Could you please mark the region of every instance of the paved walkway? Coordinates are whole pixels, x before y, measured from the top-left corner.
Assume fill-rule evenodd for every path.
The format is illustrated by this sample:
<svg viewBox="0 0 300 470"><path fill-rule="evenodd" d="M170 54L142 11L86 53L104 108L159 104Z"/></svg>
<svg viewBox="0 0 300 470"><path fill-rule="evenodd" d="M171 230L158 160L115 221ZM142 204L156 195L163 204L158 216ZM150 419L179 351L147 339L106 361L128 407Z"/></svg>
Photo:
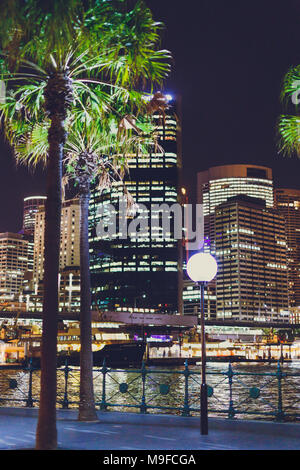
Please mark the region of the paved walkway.
<svg viewBox="0 0 300 470"><path fill-rule="evenodd" d="M194 450L202 449L221 450L263 450L286 449L293 450L300 449L300 424L289 424L240 420L209 419L209 436L201 436L199 428L199 417L193 417L187 418L178 416L152 415L142 415L133 413L111 412L99 412L99 422L89 423L77 422L77 410L58 410L57 417L58 440L60 449L85 450ZM35 442L35 433L38 409L14 408L0 408L0 449L33 449Z"/></svg>

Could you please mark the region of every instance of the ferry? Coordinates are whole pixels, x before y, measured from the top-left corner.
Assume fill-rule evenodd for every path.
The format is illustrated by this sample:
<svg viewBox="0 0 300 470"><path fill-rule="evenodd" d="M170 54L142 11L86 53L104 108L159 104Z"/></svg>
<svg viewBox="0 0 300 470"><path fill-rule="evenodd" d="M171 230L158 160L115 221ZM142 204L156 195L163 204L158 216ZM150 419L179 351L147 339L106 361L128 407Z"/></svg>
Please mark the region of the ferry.
<svg viewBox="0 0 300 470"><path fill-rule="evenodd" d="M92 345L93 355L93 364L97 367L102 367L105 359L105 365L110 368L120 368L141 367L146 348L145 342L139 341L131 340L128 333L118 331L118 325L105 325L107 328L99 327L92 327L92 333L93 341ZM62 326L58 331L57 350L57 363L58 367L67 364L71 366L80 366L80 330L79 325ZM41 334L34 334L31 332L20 336L18 343L24 345L24 356L23 365L28 366L30 360L34 368L40 368L40 347L42 338Z"/></svg>

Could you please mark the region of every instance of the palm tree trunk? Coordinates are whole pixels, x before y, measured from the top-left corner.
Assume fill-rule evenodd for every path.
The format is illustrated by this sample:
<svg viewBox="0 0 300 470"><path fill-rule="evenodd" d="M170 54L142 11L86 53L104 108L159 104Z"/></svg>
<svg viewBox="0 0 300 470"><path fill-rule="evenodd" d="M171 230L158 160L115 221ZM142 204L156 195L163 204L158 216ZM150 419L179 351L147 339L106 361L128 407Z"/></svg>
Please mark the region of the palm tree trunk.
<svg viewBox="0 0 300 470"><path fill-rule="evenodd" d="M57 341L58 299L58 285L60 238L61 212L61 185L63 144L55 138L49 140L49 160L47 172L47 199L45 205L44 261L44 285L43 308L43 320L41 354L41 379L40 402L37 431L36 434L36 449L57 449L56 412L56 393ZM63 123L58 119L53 119L49 133L53 136L60 130L63 131Z"/></svg>
<svg viewBox="0 0 300 470"><path fill-rule="evenodd" d="M98 420L94 399L93 374L92 334L92 329L91 325L92 321L91 306L91 286L90 277L89 254L88 225L88 216L90 193L90 183L86 189L80 196L80 278L81 286L80 331L80 339L81 343L80 358L80 402L78 419L81 421L93 421Z"/></svg>
<svg viewBox="0 0 300 470"><path fill-rule="evenodd" d="M62 196L61 192L63 147L66 139L66 133L64 123L68 109L73 98L71 81L65 71L56 71L49 77L45 92L45 107L50 119L51 123L48 135L49 149L48 160L45 214L44 251L44 285L43 308L43 324L41 354L41 374L40 403L36 436L36 449L43 450L52 450L57 448L56 411L56 382L57 348L58 298L58 285L61 221L61 204Z"/></svg>

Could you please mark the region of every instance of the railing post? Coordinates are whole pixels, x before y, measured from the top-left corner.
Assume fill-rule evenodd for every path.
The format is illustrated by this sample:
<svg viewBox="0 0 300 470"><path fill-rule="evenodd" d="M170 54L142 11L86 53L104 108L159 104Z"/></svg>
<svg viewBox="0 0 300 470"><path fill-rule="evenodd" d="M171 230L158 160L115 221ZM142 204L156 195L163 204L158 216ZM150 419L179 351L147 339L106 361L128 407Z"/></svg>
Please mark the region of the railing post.
<svg viewBox="0 0 300 470"><path fill-rule="evenodd" d="M102 385L102 399L100 405L100 410L105 411L107 410L106 397L106 374L108 370L106 366L106 361L104 357L103 364L101 371L103 376Z"/></svg>
<svg viewBox="0 0 300 470"><path fill-rule="evenodd" d="M182 413L182 416L190 416L189 400L188 387L188 380L190 373L188 366L188 361L186 358L185 364L185 368L183 373L185 378L185 386L184 401L184 405Z"/></svg>
<svg viewBox="0 0 300 470"><path fill-rule="evenodd" d="M278 360L277 367L276 378L277 376L278 394L278 399L276 416L276 420L278 421L282 421L284 417L283 405L282 400L282 379L283 375L282 370L280 364L280 360Z"/></svg>
<svg viewBox="0 0 300 470"><path fill-rule="evenodd" d="M68 393L68 380L69 370L70 370L68 366L68 359L66 356L64 372L65 381L64 398L62 403L62 407L63 409L67 409L69 408Z"/></svg>
<svg viewBox="0 0 300 470"><path fill-rule="evenodd" d="M140 408L140 413L145 414L147 413L147 407L145 397L145 391L146 373L147 375L145 364L143 360L142 365L141 373L142 377L142 400Z"/></svg>
<svg viewBox="0 0 300 470"><path fill-rule="evenodd" d="M32 358L30 358L29 363L29 383L28 396L26 402L26 407L33 407L32 390L32 379L33 369L34 371L32 364Z"/></svg>
<svg viewBox="0 0 300 470"><path fill-rule="evenodd" d="M233 402L232 390L233 378L234 373L232 367L231 363L229 363L228 369L227 373L229 382L229 401L228 418L231 419L235 416L235 412Z"/></svg>

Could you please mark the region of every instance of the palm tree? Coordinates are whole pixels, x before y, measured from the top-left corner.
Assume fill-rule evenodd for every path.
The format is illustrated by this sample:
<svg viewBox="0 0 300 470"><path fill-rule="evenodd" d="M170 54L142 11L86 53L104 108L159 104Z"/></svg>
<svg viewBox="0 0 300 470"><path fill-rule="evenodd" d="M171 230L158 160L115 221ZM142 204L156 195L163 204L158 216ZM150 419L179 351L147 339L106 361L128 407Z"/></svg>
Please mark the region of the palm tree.
<svg viewBox="0 0 300 470"><path fill-rule="evenodd" d="M91 321L91 291L89 265L88 215L91 180L97 180L99 190L109 189L114 181L122 181L127 170L127 155L137 152L141 156L149 151L150 146L158 148L156 130L152 123L149 114L157 110L157 95L160 99L160 106L162 106L160 94L158 92L149 103L145 103L144 110L147 114L147 118L141 117L137 120L132 115L124 114L128 108L128 102L126 107L119 105L117 116L101 114L100 104L95 102L96 94L92 106L85 103L83 108L72 108L71 117L67 121L68 136L65 146L65 163L66 173L63 179L64 184L74 181L77 186L80 203L80 258L81 290L80 327L81 331L80 368L80 395L79 420L86 421L92 421L97 419L97 415L94 401ZM7 103L2 106L2 115L6 115L6 134L14 149L18 161L27 164L36 165L38 161L46 162L49 149L49 144L47 138L47 129L49 125L43 112L40 112L36 122L29 110L22 106L15 116L17 104L15 97L11 95L7 99ZM124 193L130 206L134 201L124 188ZM134 95L136 104L136 92Z"/></svg>
<svg viewBox="0 0 300 470"><path fill-rule="evenodd" d="M26 68L20 75L36 83L42 81L46 112L49 117L50 126L48 131L49 151L47 166L47 172L45 216L43 327L41 354L41 387L36 449L55 449L57 445L56 416L56 361L57 339L58 287L61 199L61 182L63 147L66 138L65 121L69 107L73 99L72 83L68 72L69 52L69 41L78 38L75 28L75 20L78 16L79 2L74 0L66 1L62 10L58 8L64 2L47 2L47 10L44 9L40 1L21 2L16 0L3 2L4 17L2 25L6 26L0 30L1 48L1 55L7 59L7 65L11 71L22 65ZM65 14L70 15L68 20Z"/></svg>
<svg viewBox="0 0 300 470"><path fill-rule="evenodd" d="M284 78L281 93L281 100L286 107L292 109L292 114L282 114L279 118L278 124L279 142L279 149L285 154L289 156L296 154L300 157L300 117L296 106L299 104L299 95L298 91L300 82L300 65L293 67L286 73Z"/></svg>
<svg viewBox="0 0 300 470"><path fill-rule="evenodd" d="M47 161L47 179L45 217L43 328L41 359L41 387L39 417L37 431L37 449L52 449L57 447L56 418L56 360L57 338L59 252L60 234L61 191L63 148L67 137L65 122L73 100L77 101L76 87L89 91L89 83L99 83L99 73L109 86L119 84L118 91L120 96L126 96L126 86L137 84L140 80L161 81L169 71L169 66L163 61L170 56L166 51L157 51L159 24L154 22L150 11L145 7L144 2L139 1L131 12L126 11L123 0L107 2L103 0L83 3L77 0L57 0L45 3L38 0L29 0L25 2L18 0L3 1L4 11L2 25L0 29L0 53L6 60L5 64L9 71L21 66L21 72L3 76L9 85L16 85L16 80L26 80L29 85L19 84L20 100L31 106L31 111L35 114L34 107L39 108L42 100L49 120L47 133L49 145ZM90 77L82 79L82 75L90 70ZM74 50L70 50L69 44L75 44ZM113 39L118 31L118 42ZM116 3L122 10L116 9ZM85 11L83 5L89 6Z"/></svg>
<svg viewBox="0 0 300 470"><path fill-rule="evenodd" d="M126 169L126 153L136 150L137 146L141 149L138 138L120 134L119 129L123 119L118 124L113 116L109 116L107 123L102 119L97 118L77 122L73 126L66 144L66 180L75 182L78 187L78 193L80 204L80 277L81 281L80 300L80 339L81 343L80 354L80 391L79 420L90 421L98 419L94 402L93 379L92 335L91 326L92 321L91 312L91 288L89 264L89 251L88 218L91 189L91 181L97 181L99 190L108 189L115 180L122 180Z"/></svg>
<svg viewBox="0 0 300 470"><path fill-rule="evenodd" d="M75 167L75 177L79 187L80 215L80 341L81 345L80 350L80 399L78 420L83 421L93 421L98 419L96 411L94 399L93 376L92 334L91 297L91 288L89 264L88 221L90 194L90 185L96 171L97 161L94 154L87 151L79 154L78 160Z"/></svg>
<svg viewBox="0 0 300 470"><path fill-rule="evenodd" d="M86 421L92 421L97 419L94 400L91 319L91 290L89 266L88 213L92 180L97 181L99 190L109 189L115 181L122 181L127 170L127 155L137 151L141 155L148 152L150 146L158 146L156 131L149 117L136 120L133 116L117 114L101 115L99 106L94 101L92 106L85 103L84 109L72 108L72 117L67 120L68 135L65 147L65 167L66 171L63 181L64 185L74 182L78 189L78 194L80 202L80 268L81 280L80 337L81 341L80 358L80 395L79 420ZM10 116L6 121L6 135L14 148L18 162L34 165L39 161L46 162L50 144L47 139L47 120L42 121L43 112L35 123L28 110L21 108L15 117L16 102L11 95L7 103L2 106L2 113ZM129 208L132 204L133 200L123 187ZM119 111L125 112L124 106L119 106ZM150 103L155 101L155 97Z"/></svg>

